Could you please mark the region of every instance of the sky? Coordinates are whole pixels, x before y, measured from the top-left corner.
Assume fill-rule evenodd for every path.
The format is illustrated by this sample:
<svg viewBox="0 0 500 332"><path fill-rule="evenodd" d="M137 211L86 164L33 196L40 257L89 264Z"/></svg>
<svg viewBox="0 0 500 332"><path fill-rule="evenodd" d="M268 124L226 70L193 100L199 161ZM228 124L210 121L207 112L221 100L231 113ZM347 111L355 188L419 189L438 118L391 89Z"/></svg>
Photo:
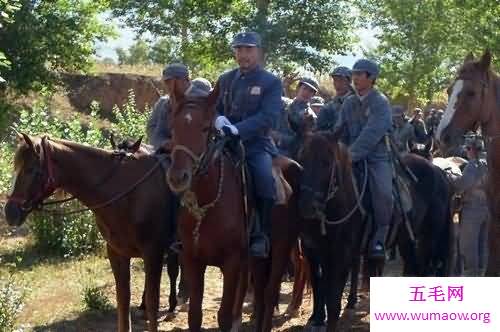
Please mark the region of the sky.
<svg viewBox="0 0 500 332"><path fill-rule="evenodd" d="M123 26L118 19L112 19L108 14L104 14L101 19L112 22L117 28L118 35L116 39L111 39L104 43L100 42L96 42L97 52L97 56L100 58L111 58L117 60L116 48L128 48L135 42L136 34L132 29ZM339 65L346 66L350 68L361 54L360 50L364 47L364 49L376 47L378 42L375 36L376 32L373 30L363 29L359 31L359 36L360 42L355 48L355 55L351 55L341 56L343 55L334 56L335 61L337 61Z"/></svg>

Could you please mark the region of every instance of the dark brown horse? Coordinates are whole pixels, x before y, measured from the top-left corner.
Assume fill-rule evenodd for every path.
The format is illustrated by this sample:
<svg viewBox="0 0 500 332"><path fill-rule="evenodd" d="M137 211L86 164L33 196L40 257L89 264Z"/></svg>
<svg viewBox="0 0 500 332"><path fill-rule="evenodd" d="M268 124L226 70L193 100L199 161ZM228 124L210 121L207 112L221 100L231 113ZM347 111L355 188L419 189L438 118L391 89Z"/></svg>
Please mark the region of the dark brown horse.
<svg viewBox="0 0 500 332"><path fill-rule="evenodd" d="M490 52L486 51L479 60L475 60L472 54L466 57L463 65L459 70L456 78L448 91L449 97L449 102L438 129L437 136L440 142L440 148L445 152L456 146L466 132L470 130L476 130L479 126L483 135L486 139L486 145L488 153L489 182L488 193L492 220L490 224L488 265L486 273L487 276L500 276L500 148L500 78L491 68L492 57Z"/></svg>
<svg viewBox="0 0 500 332"><path fill-rule="evenodd" d="M301 184L300 201L301 213L307 223L303 228L302 237L306 253L310 261L311 267L314 307L309 322L312 326L323 326L325 318L325 306L328 314L327 325L327 331L335 331L340 314L342 294L345 287L349 271L353 275L349 302L353 305L357 291L357 280L359 272L360 251L362 227L362 215L358 208L358 201L352 180L352 168L349 154L347 148L342 144L337 142L337 138L331 133L315 133L306 138L304 145L299 154L299 160L304 168ZM320 220L320 213L324 218L324 225ZM319 274L315 269L321 270Z"/></svg>
<svg viewBox="0 0 500 332"><path fill-rule="evenodd" d="M124 157L112 152L83 145L69 141L31 137L22 133L20 144L16 152L15 161L16 178L14 187L5 207L6 218L9 224L17 226L21 225L29 213L53 193L55 189L60 188L74 196L94 212L98 228L106 242L108 255L115 279L118 310L118 331L123 332L131 331L130 315L130 258L141 257L144 261L146 280L145 286L147 315L149 319L149 331L157 331L157 317L162 266L168 232L166 217L170 212L168 204L171 193L166 185L164 173L155 157L145 155ZM173 283L174 291L170 298L171 310L175 305L175 276Z"/></svg>
<svg viewBox="0 0 500 332"><path fill-rule="evenodd" d="M172 190L181 193L184 207L179 214L179 232L183 245L182 258L190 292L189 326L191 331L199 331L202 317L201 306L203 294L203 278L206 265L220 266L223 273L223 296L218 316L219 328L225 332L238 325L232 324L241 318L241 308L247 284L248 270L250 261L248 255L248 221L251 209L245 202L241 167L235 165L226 152L212 149L219 142L213 139L215 110L216 88L208 98L185 98L181 96L174 96L174 110L172 124L173 133L172 144L172 164L168 173L168 180ZM252 271L255 290L255 322L257 331L270 331L272 326L272 316L275 304L277 304L281 279L288 262L289 255L298 233L298 223L297 196L292 196L286 205L277 205L273 211L273 221L270 259L252 260ZM284 159L277 159L276 163L292 187L297 189L301 169L297 164Z"/></svg>

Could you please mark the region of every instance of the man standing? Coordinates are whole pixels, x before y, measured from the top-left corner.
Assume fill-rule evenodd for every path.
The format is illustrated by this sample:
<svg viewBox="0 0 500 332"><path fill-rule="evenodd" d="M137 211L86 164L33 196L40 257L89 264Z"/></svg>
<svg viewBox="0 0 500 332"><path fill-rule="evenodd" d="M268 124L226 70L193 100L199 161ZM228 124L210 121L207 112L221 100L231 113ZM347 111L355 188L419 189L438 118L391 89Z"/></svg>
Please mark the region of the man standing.
<svg viewBox="0 0 500 332"><path fill-rule="evenodd" d="M351 83L351 71L349 68L340 66L334 69L331 74L336 94L336 96L321 109L318 116L317 125L317 130L333 130L338 119L341 107L346 98L354 93Z"/></svg>
<svg viewBox="0 0 500 332"><path fill-rule="evenodd" d="M271 215L275 200L275 185L272 173L272 156L278 153L270 135L271 130L276 124L282 104L281 96L282 92L282 82L275 76L261 67L262 54L261 49L261 38L256 32L242 32L235 36L232 43L232 48L239 67L220 76L218 81L220 93L217 104L217 110L220 115L216 118L215 127L226 135L241 139L246 149L247 163L252 174L257 203L257 210L258 214L257 223L251 238L250 251L251 256L264 258L268 256L270 251Z"/></svg>
<svg viewBox="0 0 500 332"><path fill-rule="evenodd" d="M471 135L465 139L465 146L468 159L468 163L464 169L462 176L454 181L455 188L457 192L462 194L462 206L459 235L460 251L463 261L465 276L483 276L486 268L488 250L487 246L489 215L486 192L487 178L487 166L485 160L479 158L479 153L485 148L482 139L476 135Z"/></svg>
<svg viewBox="0 0 500 332"><path fill-rule="evenodd" d="M424 122L423 115L423 111L419 108L415 108L415 113L413 117L410 121L410 124L412 124L415 130L416 140L419 143L423 144L427 143L428 136L426 127Z"/></svg>
<svg viewBox="0 0 500 332"><path fill-rule="evenodd" d="M393 204L392 191L392 167L388 149L384 139L392 127L391 108L386 97L374 88L375 83L379 73L378 65L371 60L361 59L354 64L352 71L352 77L356 93L350 96L344 101L340 116L334 131L341 130L343 141L349 146L354 170L364 169L363 165L366 161L367 169L367 174L361 175L361 177L367 176L371 197L371 204L373 211L375 233L370 245L369 256L376 258L385 258L385 243L392 215ZM362 177L358 182L363 181Z"/></svg>

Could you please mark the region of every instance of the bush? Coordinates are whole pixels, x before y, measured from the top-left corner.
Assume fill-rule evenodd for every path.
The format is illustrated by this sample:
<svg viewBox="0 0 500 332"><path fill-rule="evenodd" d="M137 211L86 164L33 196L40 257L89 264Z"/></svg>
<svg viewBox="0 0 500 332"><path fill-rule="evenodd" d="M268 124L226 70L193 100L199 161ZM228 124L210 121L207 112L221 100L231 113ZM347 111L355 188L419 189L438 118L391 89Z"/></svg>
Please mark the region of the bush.
<svg viewBox="0 0 500 332"><path fill-rule="evenodd" d="M0 281L0 332L10 332L14 330L15 325L17 318L23 307L25 295L24 291L15 283L12 277L8 278Z"/></svg>
<svg viewBox="0 0 500 332"><path fill-rule="evenodd" d="M76 257L93 252L102 247L103 241L99 233L92 212L87 212L70 215L53 214L42 212L34 212L30 217L28 223L35 242L35 246L43 252L48 254L69 257ZM82 205L77 202L68 202L59 207L56 212L63 212L82 208Z"/></svg>
<svg viewBox="0 0 500 332"><path fill-rule="evenodd" d="M108 298L104 292L101 287L93 286L85 286L82 291L82 304L85 310L92 311L103 312L111 310L112 306Z"/></svg>

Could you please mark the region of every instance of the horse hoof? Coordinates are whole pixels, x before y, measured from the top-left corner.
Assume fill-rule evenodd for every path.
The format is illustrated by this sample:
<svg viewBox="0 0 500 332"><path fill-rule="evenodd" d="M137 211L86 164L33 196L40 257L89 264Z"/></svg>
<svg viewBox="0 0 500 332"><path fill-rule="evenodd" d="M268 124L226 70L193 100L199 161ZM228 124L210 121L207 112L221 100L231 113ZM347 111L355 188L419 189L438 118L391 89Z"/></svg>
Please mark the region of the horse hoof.
<svg viewBox="0 0 500 332"><path fill-rule="evenodd" d="M167 322L168 322L172 321L175 317L175 313L173 312L167 312L166 316L162 319L162 321Z"/></svg>
<svg viewBox="0 0 500 332"><path fill-rule="evenodd" d="M249 314L253 312L253 304L251 303L244 303L242 309L243 312L247 314Z"/></svg>

